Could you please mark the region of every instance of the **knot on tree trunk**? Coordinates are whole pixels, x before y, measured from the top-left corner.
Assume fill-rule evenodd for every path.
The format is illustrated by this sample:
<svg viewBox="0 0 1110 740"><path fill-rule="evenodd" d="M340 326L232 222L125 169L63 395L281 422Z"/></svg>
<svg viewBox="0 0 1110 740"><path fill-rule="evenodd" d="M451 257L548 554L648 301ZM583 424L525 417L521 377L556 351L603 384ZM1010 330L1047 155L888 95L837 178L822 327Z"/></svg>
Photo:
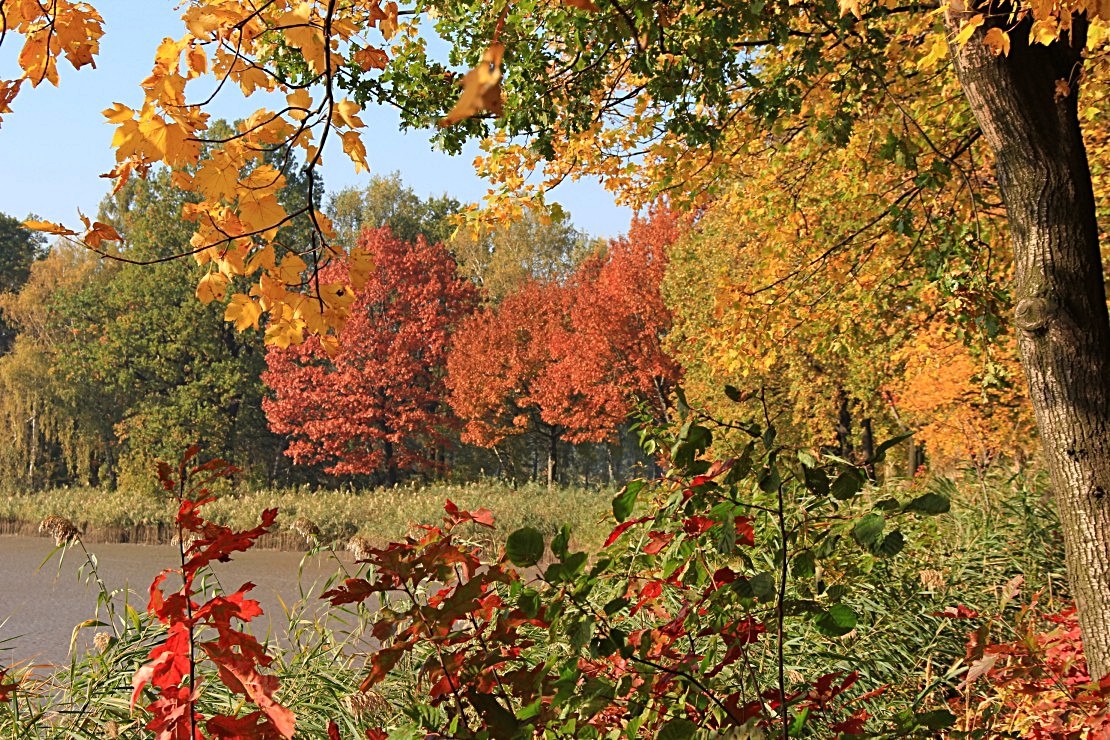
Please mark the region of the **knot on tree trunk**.
<svg viewBox="0 0 1110 740"><path fill-rule="evenodd" d="M1050 321L1058 312L1059 308L1057 304L1050 299L1042 297L1033 297L1020 300L1017 304L1015 310L1015 322L1019 329L1031 333L1036 333L1046 329Z"/></svg>

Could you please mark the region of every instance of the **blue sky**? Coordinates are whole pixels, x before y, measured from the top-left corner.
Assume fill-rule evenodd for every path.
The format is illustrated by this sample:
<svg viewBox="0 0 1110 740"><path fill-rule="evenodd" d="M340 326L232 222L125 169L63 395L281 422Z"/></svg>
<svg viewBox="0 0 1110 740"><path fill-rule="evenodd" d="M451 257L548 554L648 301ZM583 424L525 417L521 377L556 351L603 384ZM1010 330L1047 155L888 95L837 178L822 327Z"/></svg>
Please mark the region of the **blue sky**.
<svg viewBox="0 0 1110 740"><path fill-rule="evenodd" d="M0 212L21 218L31 215L72 225L77 223L77 210L95 216L98 202L107 191L108 181L98 177L115 165L110 145L113 130L100 113L116 101L137 107L142 98L138 84L149 72L155 47L164 36L180 37L181 27L173 2L166 0L92 0L105 19L105 32L96 69L85 68L78 72L62 63L60 87L24 88L0 128ZM426 132L411 131L403 135L392 110L371 109L362 116L368 127L365 133L372 172L382 174L399 171L406 184L422 196L446 193L463 200L478 201L489 186L473 173L472 163L476 148L454 158L432 149ZM612 197L595 182L580 181L563 184L549 197L570 212L576 225L594 236L612 237L627 230L632 211L615 206ZM328 191L364 185L371 175L357 173L338 147L327 153L323 175ZM211 110L214 116L233 119L251 112L259 103L225 95ZM10 36L0 52L0 78L16 77L15 59L20 39Z"/></svg>

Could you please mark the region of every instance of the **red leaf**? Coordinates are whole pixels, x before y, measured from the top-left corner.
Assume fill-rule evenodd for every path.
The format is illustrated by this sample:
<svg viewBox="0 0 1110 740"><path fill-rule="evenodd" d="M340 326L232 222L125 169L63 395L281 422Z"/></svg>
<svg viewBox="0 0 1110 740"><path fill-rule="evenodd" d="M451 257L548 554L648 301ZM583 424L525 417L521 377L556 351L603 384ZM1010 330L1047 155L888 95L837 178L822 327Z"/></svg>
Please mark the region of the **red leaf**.
<svg viewBox="0 0 1110 740"><path fill-rule="evenodd" d="M751 519L746 517L738 516L735 521L735 528L737 539L737 544L749 546L754 546L755 543L754 530Z"/></svg>
<svg viewBox="0 0 1110 740"><path fill-rule="evenodd" d="M651 581L643 587L640 593L640 597L637 603L629 612L630 616L634 615L648 602L658 598L662 593L662 583L657 581Z"/></svg>
<svg viewBox="0 0 1110 740"><path fill-rule="evenodd" d="M614 528L602 547L608 547L614 543L623 533L633 526L639 524L649 521L652 517L644 517L626 521Z"/></svg>
<svg viewBox="0 0 1110 740"><path fill-rule="evenodd" d="M683 528L687 535L692 537L702 534L710 529L718 523L713 520L699 515L694 515L686 519L683 524Z"/></svg>
<svg viewBox="0 0 1110 740"><path fill-rule="evenodd" d="M931 616L948 618L953 619L973 619L979 616L978 612L969 608L961 604L954 607L947 607L942 611L936 612L932 612Z"/></svg>
<svg viewBox="0 0 1110 740"><path fill-rule="evenodd" d="M654 555L662 551L673 539L675 535L673 533L669 533L658 531L652 531L647 534L650 541L643 549L644 553Z"/></svg>

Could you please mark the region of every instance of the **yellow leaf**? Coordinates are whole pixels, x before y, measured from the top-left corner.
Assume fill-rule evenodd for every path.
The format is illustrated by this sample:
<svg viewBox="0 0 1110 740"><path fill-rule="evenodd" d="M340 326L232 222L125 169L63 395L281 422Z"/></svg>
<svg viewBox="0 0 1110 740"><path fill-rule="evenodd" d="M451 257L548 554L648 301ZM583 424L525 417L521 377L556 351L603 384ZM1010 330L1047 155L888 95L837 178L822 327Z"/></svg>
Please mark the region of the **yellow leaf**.
<svg viewBox="0 0 1110 740"><path fill-rule="evenodd" d="M348 99L344 99L333 106L332 111L333 118L337 120L340 125L350 128L361 128L365 125L358 115L362 108L356 103Z"/></svg>
<svg viewBox="0 0 1110 740"><path fill-rule="evenodd" d="M133 119L135 111L129 107L117 102L109 108L104 110L102 113L111 123L121 123Z"/></svg>
<svg viewBox="0 0 1110 740"><path fill-rule="evenodd" d="M230 161L225 151L215 150L210 157L202 162L193 179L195 188L208 199L217 200L224 198L231 199L236 193L238 186L238 169Z"/></svg>
<svg viewBox="0 0 1110 740"><path fill-rule="evenodd" d="M265 331L265 343L281 348L285 348L293 344L299 344L303 339L303 330L301 322L282 319L270 322Z"/></svg>
<svg viewBox="0 0 1110 740"><path fill-rule="evenodd" d="M504 52L504 45L499 42L492 42L483 55L482 60L476 67L466 74L460 82L463 89L459 99L449 113L439 121L439 126L444 127L486 111L499 115L501 111L501 92L500 88L501 64Z"/></svg>
<svg viewBox="0 0 1110 740"><path fill-rule="evenodd" d="M967 19L957 34L955 41L956 46L961 47L966 44L977 29L983 24L985 19L982 14L977 14Z"/></svg>
<svg viewBox="0 0 1110 740"><path fill-rule="evenodd" d="M287 285L300 285L303 281L303 274L307 267L306 262L296 254L290 253L285 256L281 261L278 276L281 281Z"/></svg>
<svg viewBox="0 0 1110 740"><path fill-rule="evenodd" d="M361 289L374 269L373 259L367 250L359 247L351 248L348 262L349 266L349 279L351 284L356 290Z"/></svg>
<svg viewBox="0 0 1110 740"><path fill-rule="evenodd" d="M1007 56L1010 49L1010 40L1008 33L997 27L992 27L984 34L983 43L987 45L995 55Z"/></svg>
<svg viewBox="0 0 1110 740"><path fill-rule="evenodd" d="M196 45L191 45L188 50L186 57L191 76L199 76L207 73L207 58L204 49Z"/></svg>
<svg viewBox="0 0 1110 740"><path fill-rule="evenodd" d="M206 305L214 301L222 300L226 294L229 281L227 276L219 272L208 272L199 282L196 291L196 296L202 303Z"/></svg>
<svg viewBox="0 0 1110 740"><path fill-rule="evenodd" d="M860 0L839 0L839 4L841 17L850 13L858 18L861 17L860 4Z"/></svg>
<svg viewBox="0 0 1110 740"><path fill-rule="evenodd" d="M931 40L928 53L917 62L917 69L922 71L934 69L939 62L946 58L948 51L947 41L942 33L928 34L927 39Z"/></svg>
<svg viewBox="0 0 1110 740"><path fill-rule="evenodd" d="M320 29L313 25L311 18L313 4L305 1L291 11L282 15L277 24L282 26L282 33L286 42L291 46L299 50L310 68L316 73L320 73L324 71L326 65L324 37Z"/></svg>
<svg viewBox="0 0 1110 740"><path fill-rule="evenodd" d="M276 196L270 193L259 194L254 191L246 190L239 190L239 217L246 228L252 232L258 232L265 231L278 225L288 215L278 201Z"/></svg>
<svg viewBox="0 0 1110 740"><path fill-rule="evenodd" d="M248 261L245 268L244 273L249 275L255 273L259 268L268 269L273 268L275 264L275 256L274 249L272 244L267 244L252 255Z"/></svg>
<svg viewBox="0 0 1110 740"><path fill-rule="evenodd" d="M388 2L384 9L384 16L379 20L378 27L384 38L388 41L396 34L398 27L398 6L396 2Z"/></svg>
<svg viewBox="0 0 1110 740"><path fill-rule="evenodd" d="M1057 39L1059 31L1056 19L1051 16L1045 19L1035 21L1030 31L1030 37L1033 43L1038 43L1044 45L1052 44Z"/></svg>
<svg viewBox="0 0 1110 740"><path fill-rule="evenodd" d="M290 108L289 116L295 120L304 120L310 112L312 101L311 97L307 89L300 88L286 96L288 105Z"/></svg>
<svg viewBox="0 0 1110 740"><path fill-rule="evenodd" d="M233 323L237 331L243 331L250 327L257 329L262 310L258 303L245 294L237 293L232 295L225 311L224 320Z"/></svg>
<svg viewBox="0 0 1110 740"><path fill-rule="evenodd" d="M365 147L358 132L353 131L347 131L342 134L343 148L345 152L355 165L355 172L368 171L369 167L367 159L367 155Z"/></svg>
<svg viewBox="0 0 1110 740"><path fill-rule="evenodd" d="M28 229L36 231L41 231L52 234L63 236L73 236L78 233L61 225L53 222L40 220L25 220L22 225Z"/></svg>

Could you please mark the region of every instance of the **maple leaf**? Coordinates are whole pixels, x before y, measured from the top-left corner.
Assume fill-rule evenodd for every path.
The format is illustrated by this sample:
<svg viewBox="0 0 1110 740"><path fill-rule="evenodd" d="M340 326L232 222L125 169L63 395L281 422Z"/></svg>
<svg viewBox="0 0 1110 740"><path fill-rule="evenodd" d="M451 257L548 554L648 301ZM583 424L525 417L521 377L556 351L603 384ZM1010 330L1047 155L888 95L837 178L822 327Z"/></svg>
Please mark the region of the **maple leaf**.
<svg viewBox="0 0 1110 740"><path fill-rule="evenodd" d="M210 272L201 278L196 289L196 294L198 298L202 303L206 304L216 301L224 300L229 282L229 278L225 275L219 272Z"/></svg>
<svg viewBox="0 0 1110 740"><path fill-rule="evenodd" d="M240 189L238 202L239 208L239 217L244 225L251 231L263 231L272 228L281 222L286 216L286 211L281 205L274 193L264 191L246 190Z"/></svg>
<svg viewBox="0 0 1110 740"><path fill-rule="evenodd" d="M352 59L362 70L367 71L371 69L383 69L388 65L389 59L388 55L384 50L371 46L367 46L359 50L353 54Z"/></svg>
<svg viewBox="0 0 1110 740"><path fill-rule="evenodd" d="M243 294L237 293L232 295L225 311L224 320L232 322L238 331L244 331L248 328L258 328L258 323L262 310L258 302Z"/></svg>
<svg viewBox="0 0 1110 740"><path fill-rule="evenodd" d="M591 0L561 0L562 4L565 6L589 12L600 12L600 8Z"/></svg>
<svg viewBox="0 0 1110 740"><path fill-rule="evenodd" d="M357 131L346 131L341 135L344 151L355 165L355 172L369 171L369 165L367 159L367 153L360 135Z"/></svg>
<svg viewBox="0 0 1110 740"><path fill-rule="evenodd" d="M439 126L446 127L465 119L486 111L492 112L495 116L502 113L502 99L500 83L502 74L501 64L505 48L502 43L495 41L484 52L480 63L458 82L462 87L462 93L450 112L439 121Z"/></svg>

